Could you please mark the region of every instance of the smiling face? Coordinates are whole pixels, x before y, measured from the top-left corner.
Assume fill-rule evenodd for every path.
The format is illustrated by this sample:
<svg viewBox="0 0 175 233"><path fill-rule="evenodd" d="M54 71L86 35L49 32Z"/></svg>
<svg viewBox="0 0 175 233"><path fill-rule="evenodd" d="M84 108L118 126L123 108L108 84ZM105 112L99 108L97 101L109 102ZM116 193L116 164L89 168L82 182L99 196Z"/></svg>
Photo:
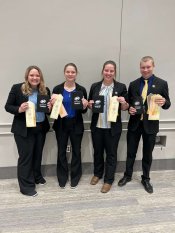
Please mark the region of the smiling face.
<svg viewBox="0 0 175 233"><path fill-rule="evenodd" d="M77 71L74 66L69 65L69 66L66 67L64 71L64 76L65 74L66 81L71 82L75 82L75 80L77 75Z"/></svg>
<svg viewBox="0 0 175 233"><path fill-rule="evenodd" d="M147 79L151 77L153 75L154 65L153 61L152 60L148 60L146 61L141 61L140 64L140 72L143 78Z"/></svg>
<svg viewBox="0 0 175 233"><path fill-rule="evenodd" d="M37 88L40 83L41 78L40 77L39 71L38 70L33 68L33 69L30 70L28 74L28 81L32 88L35 88L33 89Z"/></svg>
<svg viewBox="0 0 175 233"><path fill-rule="evenodd" d="M115 68L113 64L107 64L103 67L105 68L102 70L103 79L105 84L110 85L113 81L113 80L115 77L116 73Z"/></svg>

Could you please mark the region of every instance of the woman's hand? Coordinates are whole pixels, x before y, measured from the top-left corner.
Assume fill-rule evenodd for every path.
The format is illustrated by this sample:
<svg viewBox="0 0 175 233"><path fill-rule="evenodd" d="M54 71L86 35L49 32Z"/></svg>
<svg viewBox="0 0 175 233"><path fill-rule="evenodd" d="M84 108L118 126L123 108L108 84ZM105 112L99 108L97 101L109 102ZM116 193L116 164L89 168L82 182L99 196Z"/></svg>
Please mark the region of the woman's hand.
<svg viewBox="0 0 175 233"><path fill-rule="evenodd" d="M18 110L19 113L25 112L28 108L28 102L25 102L21 104Z"/></svg>
<svg viewBox="0 0 175 233"><path fill-rule="evenodd" d="M129 105L126 101L124 97L120 96L121 97L117 97L118 102L121 104L121 109L123 110L127 110L129 106Z"/></svg>
<svg viewBox="0 0 175 233"><path fill-rule="evenodd" d="M135 108L131 106L129 109L129 114L131 115L135 115L136 111L136 109Z"/></svg>
<svg viewBox="0 0 175 233"><path fill-rule="evenodd" d="M56 100L58 95L56 94L52 94L50 102L52 106L53 106Z"/></svg>
<svg viewBox="0 0 175 233"><path fill-rule="evenodd" d="M126 104L125 98L121 96L119 97L117 97L118 102L122 104Z"/></svg>
<svg viewBox="0 0 175 233"><path fill-rule="evenodd" d="M52 106L51 99L47 104L47 106L49 110L50 113L52 109Z"/></svg>
<svg viewBox="0 0 175 233"><path fill-rule="evenodd" d="M88 105L88 101L83 97L82 99L83 109L86 109Z"/></svg>
<svg viewBox="0 0 175 233"><path fill-rule="evenodd" d="M90 100L88 103L88 108L91 109L92 109L92 105L94 104L94 100Z"/></svg>

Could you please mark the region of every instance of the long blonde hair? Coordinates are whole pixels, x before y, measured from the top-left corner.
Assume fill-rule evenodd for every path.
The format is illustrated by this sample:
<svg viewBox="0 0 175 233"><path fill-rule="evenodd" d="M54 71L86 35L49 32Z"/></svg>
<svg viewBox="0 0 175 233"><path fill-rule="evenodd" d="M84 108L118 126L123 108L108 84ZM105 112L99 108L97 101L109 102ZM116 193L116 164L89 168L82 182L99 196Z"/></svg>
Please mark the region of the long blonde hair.
<svg viewBox="0 0 175 233"><path fill-rule="evenodd" d="M39 67L32 65L33 66L29 66L26 70L25 75L24 79L25 77L25 83L23 83L21 89L23 93L23 94L27 95L31 95L32 93L32 88L29 82L28 81L28 76L30 72L32 69L36 69L39 73L40 78L40 82L38 86L38 90L40 94L45 95L47 95L47 91L44 81L43 75L41 69Z"/></svg>

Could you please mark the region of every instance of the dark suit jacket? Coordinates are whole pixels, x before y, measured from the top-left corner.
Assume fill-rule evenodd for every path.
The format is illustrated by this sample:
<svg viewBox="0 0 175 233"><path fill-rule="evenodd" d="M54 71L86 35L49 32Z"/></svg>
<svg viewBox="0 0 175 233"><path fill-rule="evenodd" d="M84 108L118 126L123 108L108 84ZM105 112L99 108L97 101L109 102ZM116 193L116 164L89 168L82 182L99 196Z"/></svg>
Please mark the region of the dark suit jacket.
<svg viewBox="0 0 175 233"><path fill-rule="evenodd" d="M19 113L18 110L21 104L24 102L28 101L28 96L24 95L21 90L21 87L23 83L21 83L13 85L9 94L7 101L5 105L5 110L10 113L15 115L14 116L14 117L12 125L11 132L17 135L24 136L22 137L27 137L27 131L25 113L23 112L24 113ZM43 132L48 132L50 127L47 117L46 115L43 128ZM47 87L48 94L50 97L50 92L48 88Z"/></svg>
<svg viewBox="0 0 175 233"><path fill-rule="evenodd" d="M148 93L157 94L159 94L165 98L166 100L165 104L161 107L164 109L168 109L170 107L171 103L169 97L169 93L168 86L167 82L155 76L154 77L153 82L151 88L149 88ZM148 114L146 114L147 110L147 103L145 106L145 112L143 115L143 122L144 128L146 133L151 134L158 133L159 129L159 121L157 120L148 120ZM129 104L132 105L132 101L134 97L139 96L141 96L140 91L140 84L141 78L139 78L134 81L130 83L128 91ZM139 115L130 115L130 117L128 125L128 130L135 131L139 125L141 115L137 114Z"/></svg>
<svg viewBox="0 0 175 233"><path fill-rule="evenodd" d="M126 85L122 83L118 82L117 83L114 79L114 86L112 96L122 96L124 97L127 102L128 100ZM122 131L121 114L121 105L119 105L119 113L116 122L111 122L111 131L112 135L114 135L121 132ZM99 82L95 83L91 86L88 100L93 100L93 97L99 94L103 80ZM96 128L97 123L99 115L99 113L93 113L92 115L91 128L92 133Z"/></svg>
<svg viewBox="0 0 175 233"><path fill-rule="evenodd" d="M75 121L75 134L78 134L83 133L84 129L84 127L82 113L85 113L87 110L87 108L83 110L76 110ZM61 135L62 130L65 130L62 127L62 123L63 119L59 116L54 122L53 127L54 130ZM62 94L63 96L64 87L64 83L61 84L56 86L53 90L53 94ZM82 92L85 99L87 99L87 93L85 88L81 86L77 83L76 84L76 90Z"/></svg>

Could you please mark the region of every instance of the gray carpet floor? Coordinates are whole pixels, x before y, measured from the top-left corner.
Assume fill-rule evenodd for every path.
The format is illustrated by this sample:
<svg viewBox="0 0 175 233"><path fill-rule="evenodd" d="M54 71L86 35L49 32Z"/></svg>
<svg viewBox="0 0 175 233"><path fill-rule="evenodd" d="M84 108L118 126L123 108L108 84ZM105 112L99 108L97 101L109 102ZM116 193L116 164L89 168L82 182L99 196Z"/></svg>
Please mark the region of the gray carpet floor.
<svg viewBox="0 0 175 233"><path fill-rule="evenodd" d="M125 186L121 188L117 185L118 180L122 177L122 174L116 174L116 179L110 192L104 195L100 191L102 184L102 179L95 187L89 184L92 175L83 175L78 187L75 189L71 189L68 183L65 189L60 189L58 185L56 177L46 177L47 184L43 186L37 185L38 197L28 197L20 194L17 181L16 179L8 179L0 180L0 232L3 233L63 233L171 233L175 233L175 171L170 170L168 171L159 171L151 172L151 179L154 189L154 194L148 194L143 188L140 182L140 172L135 172L133 176L133 180Z"/></svg>

